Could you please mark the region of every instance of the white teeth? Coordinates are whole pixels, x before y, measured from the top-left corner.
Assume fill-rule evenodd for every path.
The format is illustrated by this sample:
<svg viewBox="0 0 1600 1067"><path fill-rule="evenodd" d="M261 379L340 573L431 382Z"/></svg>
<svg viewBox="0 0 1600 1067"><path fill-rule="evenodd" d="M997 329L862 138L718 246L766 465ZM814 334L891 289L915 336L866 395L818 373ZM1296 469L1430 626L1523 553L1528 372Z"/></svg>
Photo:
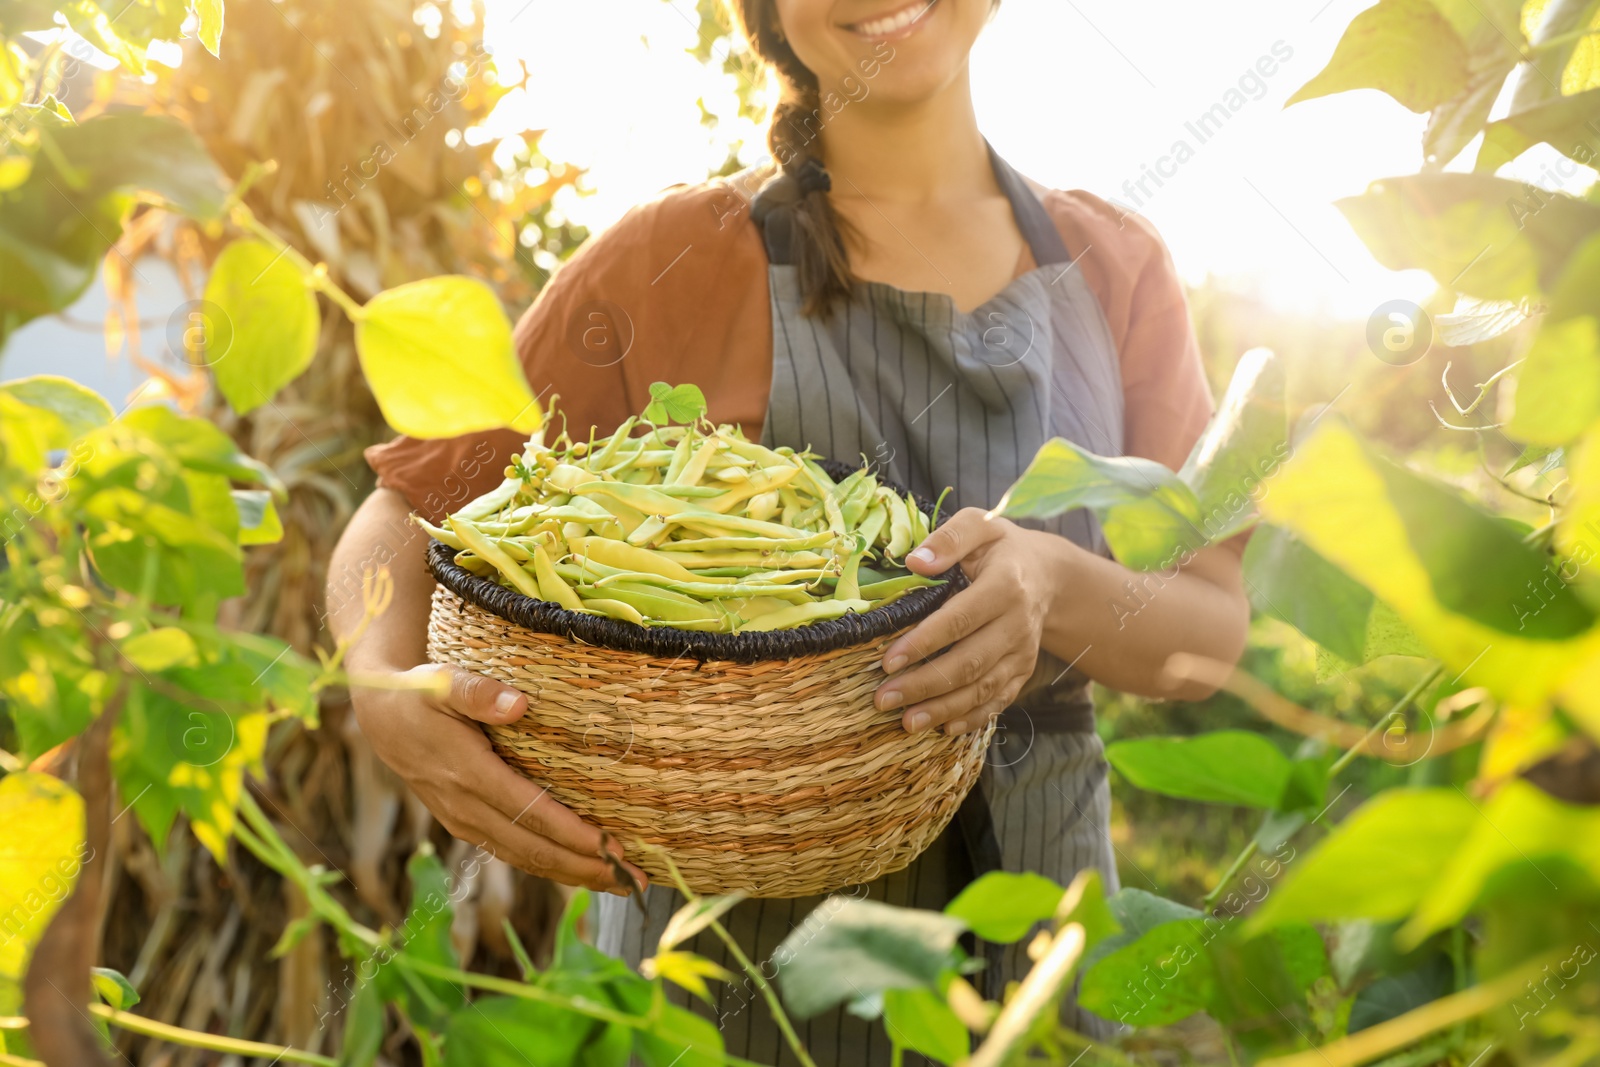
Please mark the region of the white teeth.
<svg viewBox="0 0 1600 1067"><path fill-rule="evenodd" d="M865 36L874 37L889 34L905 28L918 20L932 8L934 0L928 2L909 5L887 16L859 23L852 27L855 31Z"/></svg>

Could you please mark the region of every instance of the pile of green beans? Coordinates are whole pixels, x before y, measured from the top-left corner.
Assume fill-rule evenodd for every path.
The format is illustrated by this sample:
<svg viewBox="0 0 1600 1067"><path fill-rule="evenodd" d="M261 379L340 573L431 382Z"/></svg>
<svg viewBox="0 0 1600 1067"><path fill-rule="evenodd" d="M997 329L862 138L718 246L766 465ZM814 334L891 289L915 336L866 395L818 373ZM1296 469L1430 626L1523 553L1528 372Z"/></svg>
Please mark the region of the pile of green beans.
<svg viewBox="0 0 1600 1067"><path fill-rule="evenodd" d="M931 522L910 498L881 485L865 466L835 483L809 451L764 447L728 424L655 425L635 416L607 437L575 442L564 432L548 447L539 433L507 470L504 483L447 518L445 528L417 519L426 532L455 550L459 566L538 599L640 625L723 632L787 629L885 605L918 587L941 584L905 570L901 561L930 534Z"/></svg>

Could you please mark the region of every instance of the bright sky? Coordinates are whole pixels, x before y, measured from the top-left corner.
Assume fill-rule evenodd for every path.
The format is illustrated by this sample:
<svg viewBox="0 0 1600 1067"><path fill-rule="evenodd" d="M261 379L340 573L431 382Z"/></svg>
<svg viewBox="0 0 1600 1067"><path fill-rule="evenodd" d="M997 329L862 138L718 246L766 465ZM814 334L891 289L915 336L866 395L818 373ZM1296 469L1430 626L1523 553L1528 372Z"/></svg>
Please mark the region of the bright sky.
<svg viewBox="0 0 1600 1067"><path fill-rule="evenodd" d="M1418 170L1423 119L1376 91L1349 94L1283 109L1283 101L1324 66L1347 23L1369 0L1142 0L1007 0L974 52L974 81L981 126L1010 163L1046 185L1083 189L1136 206L1160 228L1182 273L1193 282L1212 274L1283 307L1363 319L1388 299L1426 297L1433 283L1421 273L1397 274L1378 267L1331 203L1376 179ZM502 131L546 128L550 155L590 167L597 194L567 206L575 219L597 229L672 183L697 181L725 158L727 131L709 132L700 125L696 99L705 95L714 112L731 113L731 81L683 52L695 39L693 0L488 0L487 40L499 54L526 58L532 75L529 94L507 101L495 118ZM1274 47L1290 56L1271 77L1246 89L1247 102L1204 144L1184 126L1219 102ZM1123 191L1183 139L1194 151L1158 189L1149 178L1137 204ZM1531 153L1519 168L1536 178L1542 161Z"/></svg>

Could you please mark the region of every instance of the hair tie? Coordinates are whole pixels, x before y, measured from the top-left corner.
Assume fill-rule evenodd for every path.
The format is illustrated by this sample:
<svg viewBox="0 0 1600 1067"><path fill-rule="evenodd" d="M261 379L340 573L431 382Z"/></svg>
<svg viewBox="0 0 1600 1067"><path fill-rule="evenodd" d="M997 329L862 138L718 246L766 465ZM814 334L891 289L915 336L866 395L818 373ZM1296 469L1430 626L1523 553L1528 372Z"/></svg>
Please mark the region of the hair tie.
<svg viewBox="0 0 1600 1067"><path fill-rule="evenodd" d="M823 164L814 156L808 156L798 165L793 176L803 196L815 192L830 192L832 186L831 177Z"/></svg>

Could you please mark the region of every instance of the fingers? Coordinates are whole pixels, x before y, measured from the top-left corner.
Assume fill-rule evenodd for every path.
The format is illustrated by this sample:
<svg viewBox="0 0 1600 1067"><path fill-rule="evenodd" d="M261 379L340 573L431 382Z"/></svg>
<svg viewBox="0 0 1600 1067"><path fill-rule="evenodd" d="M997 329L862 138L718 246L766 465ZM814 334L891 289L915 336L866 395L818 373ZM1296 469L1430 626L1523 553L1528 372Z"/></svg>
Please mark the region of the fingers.
<svg viewBox="0 0 1600 1067"><path fill-rule="evenodd" d="M432 700L436 707L486 724L504 724L515 720L524 714L528 706L528 696L513 688L492 678L450 665L431 664L413 669L406 674L428 679L434 686Z"/></svg>
<svg viewBox="0 0 1600 1067"><path fill-rule="evenodd" d="M1012 606L1000 591L975 584L959 592L940 608L885 649L882 661L884 671L893 676L912 662L928 658L947 646L970 635L1001 616ZM882 690L894 687L891 681L880 689L879 707L886 709L893 706L882 703Z"/></svg>
<svg viewBox="0 0 1600 1067"><path fill-rule="evenodd" d="M579 885L598 891L626 895L608 864L596 855L584 855L563 847L517 824L477 798L466 796L460 798L447 809L435 809L440 821L451 835L478 847L524 871L568 885Z"/></svg>
<svg viewBox="0 0 1600 1067"><path fill-rule="evenodd" d="M1032 671L1032 657L1021 654L1007 627L992 624L954 646L943 655L888 681L879 691L877 705L884 710L905 708L902 718L908 730L915 731L939 725L978 706L997 701L1008 704Z"/></svg>
<svg viewBox="0 0 1600 1067"><path fill-rule="evenodd" d="M602 843L602 832L551 796L546 788L524 777L496 757L475 770L470 788L475 795L510 823L531 832L564 852L583 857L595 857L593 862L606 872L607 887L616 885L608 864L598 858ZM648 886L648 876L633 864L624 862L641 886ZM611 838L609 851L620 859L623 854L620 844Z"/></svg>
<svg viewBox="0 0 1600 1067"><path fill-rule="evenodd" d="M964 508L929 535L919 547L907 555L906 560L909 569L926 576L937 575L961 562L974 552L999 538L1013 524L1002 518L990 519L984 510L976 508Z"/></svg>

